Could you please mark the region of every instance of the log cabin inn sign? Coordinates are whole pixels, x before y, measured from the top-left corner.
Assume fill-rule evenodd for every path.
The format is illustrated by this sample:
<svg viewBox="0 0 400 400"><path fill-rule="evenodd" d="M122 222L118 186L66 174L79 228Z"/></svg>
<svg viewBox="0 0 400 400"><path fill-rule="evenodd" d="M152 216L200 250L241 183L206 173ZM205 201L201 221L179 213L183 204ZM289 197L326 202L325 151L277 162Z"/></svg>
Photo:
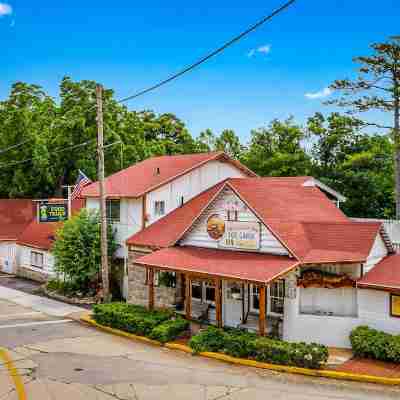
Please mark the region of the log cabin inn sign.
<svg viewBox="0 0 400 400"><path fill-rule="evenodd" d="M215 240L218 240L218 247L243 250L258 250L260 247L260 242L261 228L259 222L230 221L226 221L218 214L212 214L207 221L207 231L210 237Z"/></svg>

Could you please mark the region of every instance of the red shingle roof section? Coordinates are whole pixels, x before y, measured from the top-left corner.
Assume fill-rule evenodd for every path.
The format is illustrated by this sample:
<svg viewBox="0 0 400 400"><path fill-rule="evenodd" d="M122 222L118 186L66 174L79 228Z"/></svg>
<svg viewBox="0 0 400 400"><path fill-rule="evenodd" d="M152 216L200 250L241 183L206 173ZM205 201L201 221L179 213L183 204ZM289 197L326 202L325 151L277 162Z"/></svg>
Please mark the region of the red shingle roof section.
<svg viewBox="0 0 400 400"><path fill-rule="evenodd" d="M213 160L224 160L235 165L251 177L257 175L238 162L230 158L224 152L213 152L185 155L155 157L147 159L128 168L120 171L106 178L106 191L108 197L130 197L134 198L139 197L148 192L206 163ZM97 181L83 188L82 197L99 197L99 186Z"/></svg>
<svg viewBox="0 0 400 400"><path fill-rule="evenodd" d="M264 221L271 221L276 220L282 222L286 221L297 222L347 222L349 220L340 209L321 192L318 188L310 186L303 186L303 183L310 177L287 177L277 178L237 178L229 179L228 183L239 195L243 199L248 202Z"/></svg>
<svg viewBox="0 0 400 400"><path fill-rule="evenodd" d="M254 282L264 283L268 283L293 269L298 265L297 261L287 257L245 252L238 252L192 247L172 247L160 250L135 260L136 264L152 266L177 271L187 271L195 273L204 274L225 278L231 278Z"/></svg>
<svg viewBox="0 0 400 400"><path fill-rule="evenodd" d="M381 261L367 273L357 282L357 286L361 288L370 288L393 289L400 289L400 254L395 254L386 257Z"/></svg>
<svg viewBox="0 0 400 400"><path fill-rule="evenodd" d="M0 240L9 240L13 241L17 240L21 233L25 229L35 216L36 207L32 200L26 199L0 199Z"/></svg>
<svg viewBox="0 0 400 400"><path fill-rule="evenodd" d="M208 205L224 186L223 182L202 193L186 203L181 207L176 209L167 215L143 230L134 235L127 240L127 244L160 248L174 245L181 237L199 215Z"/></svg>

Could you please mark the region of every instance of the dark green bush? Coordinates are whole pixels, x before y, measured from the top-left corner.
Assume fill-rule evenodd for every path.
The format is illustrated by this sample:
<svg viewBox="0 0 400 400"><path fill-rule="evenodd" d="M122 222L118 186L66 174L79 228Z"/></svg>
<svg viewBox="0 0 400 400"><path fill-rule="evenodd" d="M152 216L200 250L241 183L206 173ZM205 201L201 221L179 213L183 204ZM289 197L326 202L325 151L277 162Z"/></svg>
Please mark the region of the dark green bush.
<svg viewBox="0 0 400 400"><path fill-rule="evenodd" d="M277 364L301 367L315 369L319 369L321 365L325 364L328 358L328 349L322 345L313 343L309 344L303 343L292 343L266 338L260 338L255 341L256 354L255 358L259 361Z"/></svg>
<svg viewBox="0 0 400 400"><path fill-rule="evenodd" d="M222 350L225 342L224 331L210 325L207 329L201 331L196 335L192 337L188 345L193 349L194 353L198 353L207 351L214 352L218 352Z"/></svg>
<svg viewBox="0 0 400 400"><path fill-rule="evenodd" d="M255 339L257 339L257 335L255 333L251 333L244 330L234 329L227 329L224 334L224 346L222 350L223 353L230 355L234 357L245 358L253 357L255 354Z"/></svg>
<svg viewBox="0 0 400 400"><path fill-rule="evenodd" d="M189 345L195 353L207 351L224 353L235 357L246 358L254 358L259 361L277 364L316 369L325 364L328 358L328 350L325 346L313 343L309 344L303 343L291 343L269 338L262 338L253 333L249 333L241 330L234 329L222 330L214 327L210 327L191 338Z"/></svg>
<svg viewBox="0 0 400 400"><path fill-rule="evenodd" d="M350 335L350 340L354 354L359 357L372 358L378 360L395 362L400 363L400 335L393 335L364 326L360 326L353 330Z"/></svg>
<svg viewBox="0 0 400 400"><path fill-rule="evenodd" d="M179 318L168 320L155 327L151 332L149 336L151 338L159 341L163 343L174 340L175 339L188 329L189 325L188 321L184 319L179 317Z"/></svg>
<svg viewBox="0 0 400 400"><path fill-rule="evenodd" d="M171 318L173 312L165 311L149 311L144 307L122 303L109 303L107 304L101 304L93 307L93 314L94 320L100 324L133 333L138 335L149 336L154 328L163 322Z"/></svg>

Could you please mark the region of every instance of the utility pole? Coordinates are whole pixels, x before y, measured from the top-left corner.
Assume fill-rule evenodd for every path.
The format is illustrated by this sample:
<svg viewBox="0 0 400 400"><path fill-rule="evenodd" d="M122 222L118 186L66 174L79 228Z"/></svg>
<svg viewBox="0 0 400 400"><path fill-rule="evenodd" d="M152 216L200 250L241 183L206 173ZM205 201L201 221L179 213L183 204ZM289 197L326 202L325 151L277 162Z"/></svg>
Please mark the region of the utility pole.
<svg viewBox="0 0 400 400"><path fill-rule="evenodd" d="M98 155L98 174L100 194L100 211L101 233L101 269L102 275L103 299L106 303L110 299L109 284L108 252L107 235L106 199L106 192L104 178L104 158L103 135L103 125L102 94L103 90L101 85L97 83L96 88L97 110L97 141L98 145L97 149Z"/></svg>

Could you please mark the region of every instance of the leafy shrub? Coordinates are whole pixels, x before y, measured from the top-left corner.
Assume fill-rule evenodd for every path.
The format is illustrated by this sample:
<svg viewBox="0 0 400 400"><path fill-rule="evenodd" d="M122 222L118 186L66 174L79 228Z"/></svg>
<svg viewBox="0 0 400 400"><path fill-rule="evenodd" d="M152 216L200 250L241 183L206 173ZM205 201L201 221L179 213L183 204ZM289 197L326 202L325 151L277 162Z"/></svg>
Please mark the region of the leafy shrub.
<svg viewBox="0 0 400 400"><path fill-rule="evenodd" d="M254 343L256 350L256 359L259 361L277 364L301 367L315 369L319 369L321 365L325 364L328 358L328 349L322 345L314 343L309 344L303 343L292 343L266 338L259 338Z"/></svg>
<svg viewBox="0 0 400 400"><path fill-rule="evenodd" d="M100 324L133 333L138 335L149 336L154 328L163 322L171 318L173 313L169 311L149 311L145 308L140 306L123 303L110 303L106 304L101 304L93 307L93 314L94 320Z"/></svg>
<svg viewBox="0 0 400 400"><path fill-rule="evenodd" d="M224 334L224 346L222 350L224 353L230 355L234 357L244 358L253 357L255 354L255 339L257 339L257 335L244 330L236 329L227 329Z"/></svg>
<svg viewBox="0 0 400 400"><path fill-rule="evenodd" d="M149 336L151 338L159 341L163 343L170 341L175 339L188 329L189 325L188 321L182 318L178 317L178 318L166 321L155 327L151 332Z"/></svg>
<svg viewBox="0 0 400 400"><path fill-rule="evenodd" d="M313 343L309 344L303 343L291 343L269 338L263 338L259 337L255 334L236 329L222 330L214 327L210 327L191 338L189 344L195 353L207 351L224 353L235 357L246 358L254 358L259 361L277 364L295 366L316 369L321 367L328 360L328 350L325 346Z"/></svg>
<svg viewBox="0 0 400 400"><path fill-rule="evenodd" d="M350 340L353 352L356 356L361 357L371 358L384 361L400 362L400 335L393 335L364 326L360 326L353 330L350 335Z"/></svg>
<svg viewBox="0 0 400 400"><path fill-rule="evenodd" d="M100 233L99 214L93 211L89 211L82 209L80 213L67 220L57 232L56 237L52 250L55 257L55 270L59 275L64 276L66 281L70 283L75 292L80 292L84 295L89 294L97 284L101 262L100 243ZM111 226L109 224L108 229L108 253L111 257L116 250L117 246Z"/></svg>
<svg viewBox="0 0 400 400"><path fill-rule="evenodd" d="M213 352L217 352L222 350L224 346L225 342L225 338L223 330L217 328L210 325L207 329L201 331L196 335L192 337L188 345L193 349L194 353L198 353L208 351Z"/></svg>

